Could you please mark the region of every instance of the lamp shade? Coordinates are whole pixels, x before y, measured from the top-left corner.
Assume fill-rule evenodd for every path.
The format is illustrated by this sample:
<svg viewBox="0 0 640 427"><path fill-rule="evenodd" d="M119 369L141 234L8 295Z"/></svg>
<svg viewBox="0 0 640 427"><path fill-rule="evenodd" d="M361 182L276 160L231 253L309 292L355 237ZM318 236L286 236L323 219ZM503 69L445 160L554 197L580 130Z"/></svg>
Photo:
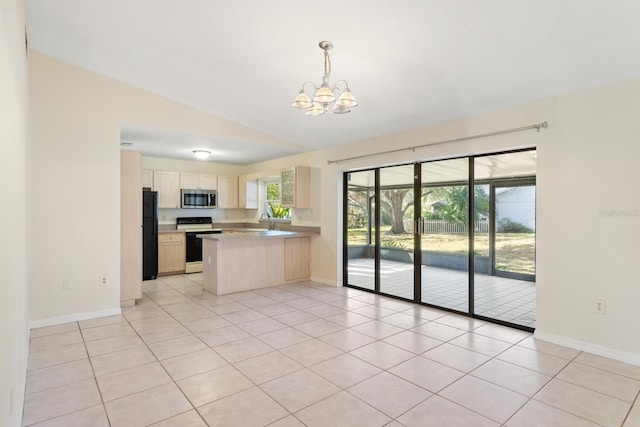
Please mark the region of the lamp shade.
<svg viewBox="0 0 640 427"><path fill-rule="evenodd" d="M302 109L306 109L312 107L313 104L309 96L302 90L301 90L294 100L292 104L293 107Z"/></svg>
<svg viewBox="0 0 640 427"><path fill-rule="evenodd" d="M345 114L351 112L350 108L339 105L336 103L332 109L331 112L334 114Z"/></svg>
<svg viewBox="0 0 640 427"><path fill-rule="evenodd" d="M317 90L313 99L314 102L323 103L330 103L336 100L335 96L333 92L325 82Z"/></svg>
<svg viewBox="0 0 640 427"><path fill-rule="evenodd" d="M314 101L312 107L308 108L306 112L305 111L305 115L312 116L316 116L321 115L325 113L325 111L323 107L320 103Z"/></svg>
<svg viewBox="0 0 640 427"><path fill-rule="evenodd" d="M336 104L342 107L348 107L346 108L356 107L358 104L356 100L351 92L349 88L346 88L338 98L336 102Z"/></svg>

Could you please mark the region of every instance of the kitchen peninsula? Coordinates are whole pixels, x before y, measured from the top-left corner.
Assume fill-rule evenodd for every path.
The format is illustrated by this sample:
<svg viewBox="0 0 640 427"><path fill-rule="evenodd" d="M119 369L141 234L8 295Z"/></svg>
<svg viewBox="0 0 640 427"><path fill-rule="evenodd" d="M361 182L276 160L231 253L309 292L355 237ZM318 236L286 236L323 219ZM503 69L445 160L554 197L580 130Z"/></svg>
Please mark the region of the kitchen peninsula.
<svg viewBox="0 0 640 427"><path fill-rule="evenodd" d="M309 254L310 244L310 234L290 231L235 229L225 231L221 234L208 234L198 235L203 240L203 285L206 290L218 295L292 283L308 280L310 275L310 258Z"/></svg>

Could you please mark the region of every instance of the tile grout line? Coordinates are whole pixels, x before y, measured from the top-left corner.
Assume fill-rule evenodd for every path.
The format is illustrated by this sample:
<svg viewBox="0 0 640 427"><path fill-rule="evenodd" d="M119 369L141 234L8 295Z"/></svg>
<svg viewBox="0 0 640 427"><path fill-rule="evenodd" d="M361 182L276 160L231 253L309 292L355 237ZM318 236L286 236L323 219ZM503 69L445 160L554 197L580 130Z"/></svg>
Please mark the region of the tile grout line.
<svg viewBox="0 0 640 427"><path fill-rule="evenodd" d="M101 401L102 407L108 422L109 426L111 426L111 421L108 413L106 409L106 406L102 392L102 391L98 383L97 378L91 357L89 354L86 344L86 342L82 328L80 326L80 322L77 322L78 326L83 342L83 343L89 364L90 364L93 375L93 379Z"/></svg>
<svg viewBox="0 0 640 427"><path fill-rule="evenodd" d="M636 403L640 403L640 391L638 391L634 400L631 405L630 409L629 410L625 416L623 420L621 425L624 426L626 422L629 418L631 414L631 413L636 405Z"/></svg>
<svg viewBox="0 0 640 427"><path fill-rule="evenodd" d="M161 304L145 293L145 297L153 304L154 309L158 308L170 318L189 332L185 337L194 337L208 349L215 353L238 373L248 380L253 386L206 403L202 406L236 395L252 388L256 387L264 393L280 407L284 409L288 415L284 416L280 420L292 415L295 419L299 420L296 415L285 408L261 386L267 383L293 373L307 370L311 372L337 387L338 391L327 396L296 411L296 413L325 400L343 391L354 397L370 407L394 420L411 411L434 396L437 396L471 412L478 414L486 419L492 419L487 416L479 413L461 404L438 394L466 376L475 378L519 395L526 397L526 400L505 420L503 424L508 422L533 400L547 406L547 403L540 401L535 398L551 381L556 380L575 386L619 400L621 399L579 384L577 384L557 377L568 368L573 363L586 366L590 368L595 369L609 375L613 375L633 379L632 377L607 370L600 367L590 365L576 359L584 352L579 352L569 359L522 345L524 341L532 337L531 333L514 342L508 341L490 335L490 332L482 331L483 333L477 332L477 329L487 325L491 325L491 323L487 323L476 326L470 325L465 329L445 323L440 323L445 317L457 314L445 310L443 315L433 319L423 318L415 314L410 314L407 312L413 311L416 307L403 308L400 311L398 308L390 309L390 313L377 316L372 313L366 316L368 319L360 324L365 324L373 322L379 322L383 324L399 328L399 330L387 336L381 337L362 334L375 340L374 342L359 345L347 351L334 346L323 340L323 338L334 333L345 331L352 331L356 333L363 333L353 329L359 325L347 326L342 323L333 322L326 318L332 316L316 316L316 319L303 322L299 324L292 325L286 324L282 329L288 328L303 333L297 326L322 320L334 323L342 328L336 331L316 336L310 336L310 340L316 340L340 351L340 354L312 364L308 366L301 364L300 368L286 374L279 376L272 380L264 382L262 385L257 383L243 373L236 365L245 360L249 360L272 352L277 353L284 357L291 358L281 350L300 344L301 343L293 344L280 348L275 348L260 338L260 336L270 332L274 332L280 329L261 333L253 333L243 329L242 325L253 321L254 320L240 321L236 323L233 321L229 321L230 325L240 329L247 333L252 338L256 339L271 349L269 352L254 356L234 362L232 362L217 352L213 347L208 344L195 332L185 326L186 321L181 321L173 315L182 312L182 310L170 313L165 307L182 303L180 302L173 302ZM408 351L411 355L410 360L417 357L422 357L435 363L442 363L438 361L431 359L423 355L426 353L447 344L454 346L462 350L482 355L488 359L473 368L468 372L460 371L463 375L444 387L439 391L434 393L408 379L405 379L388 371L407 361L402 361L384 369L379 372L357 382L345 388L333 382L333 381L314 371L313 367L317 365L345 355L349 355L356 358L364 363L370 364L380 369L380 367L367 361L352 353L354 351L360 348L377 343L381 343L386 344L400 350ZM531 397L497 384L494 380L486 380L473 374L473 372L491 361L495 360L509 364L530 371L545 374L536 370L497 358L502 354L516 347L533 352L555 357L561 359L566 362L561 369L554 373L547 382L538 389ZM351 393L348 389L381 374L383 372L414 385L430 393L430 396L405 411L396 417L392 417L383 412L372 404L359 398L355 395ZM361 301L367 305L362 307L370 307L375 312L381 309L386 309L382 304L388 301L392 303L399 302L394 299L373 299L373 302L368 302L372 299L362 298L369 301L362 301L354 297L348 296L348 293L341 293L326 291L320 287L314 287L306 284L304 289L317 289L320 293L306 292L294 293L282 288L280 290L291 293L299 297L298 299L304 298L314 300L318 304L306 305L299 307L290 306L295 310L304 313L310 313L308 310L324 304L337 307L345 313L353 313L356 309L343 308L345 304L334 305L325 301L329 298L324 295L335 295L341 297L346 302L350 300L355 301ZM495 354L491 355L484 354L472 349L450 342L468 334L472 334L480 337L498 341L502 343L509 344L509 346ZM428 349L421 353L416 353L393 343L383 341L406 332L411 332L422 336L440 341L436 346ZM147 350L153 355L155 362L150 363L158 363L171 380L165 384L174 384L192 407L189 411L182 412L179 414L174 414L163 420L159 420L154 422L161 422L194 410L202 420L206 423L203 417L193 403L182 390L175 379L171 376L159 358L151 349L150 345L141 335L124 313L121 316L128 325L142 342ZM417 327L429 324L436 324L460 330L462 334L444 341L438 338L431 337L412 330ZM204 304L187 293L190 286L186 286L179 288L175 288L167 282L157 279L168 289L179 294L188 301L196 304L202 308L216 316L224 319L223 314L218 314L211 310L211 307ZM81 336L85 354L90 364L93 375L93 379L96 385L108 422L111 423L100 387L99 387L92 359L88 351L84 330L80 327L79 322L75 322ZM401 326L397 323L403 318L398 318L398 322L394 323L390 323L391 317L399 314L403 314L419 319L424 322L416 326L405 325ZM266 314L259 311L259 306L249 306L244 304L242 299L235 299L231 298L231 302L245 307L238 311L251 310L260 313L265 316L263 319L277 320L273 317L280 314L272 315ZM257 296L274 301L269 304L279 304L290 305L286 303L293 300L282 301L274 299L256 292ZM549 406L557 410L584 420L588 419L549 404ZM635 398L623 421L624 423L631 413L635 404L640 398L637 392ZM192 281L195 286L202 287L202 284L185 277L184 279ZM168 338L157 342L159 343L170 341L178 338ZM154 296L160 301L163 301L161 293ZM152 316L147 318L143 316L139 320L152 319L157 316ZM142 391L151 390L155 388L165 386L163 384ZM227 342L230 343L236 342L245 338L240 338ZM87 408L85 408L69 412L71 413L80 411ZM410 305L421 307L419 303ZM445 365L452 369L458 371L458 369ZM325 298L324 300L313 297L321 297ZM53 418L59 417L64 415L59 415ZM60 363L52 366L56 366L63 363ZM384 318L389 318L385 322ZM48 336L56 335L55 333ZM129 396L138 392L127 395ZM200 319L192 319L191 321ZM230 314L235 312L225 313ZM210 369L204 372L211 371Z"/></svg>
<svg viewBox="0 0 640 427"><path fill-rule="evenodd" d="M172 415L165 419L156 421L155 420L154 424L167 420L187 412L194 411L207 426L208 424L204 419L194 404L184 392L181 387L177 384L176 380L170 374L162 363L158 357L149 346L149 343L146 342L142 336L140 336L138 332L135 328L125 316L122 316L129 322L130 326L138 335L140 339L144 344L156 360L156 361L167 375L175 386L186 400L191 405L192 409L181 413ZM173 318L172 314L165 310L163 306L153 301L156 305L171 317ZM206 346L209 348L209 346L201 340L201 338L196 335L191 331L189 330L190 334L202 342ZM184 327L181 322L174 318L178 322ZM180 291L179 294L184 295ZM165 384L158 386L159 388ZM161 280L160 278L156 280ZM167 341L172 340L168 339Z"/></svg>
<svg viewBox="0 0 640 427"><path fill-rule="evenodd" d="M235 366L235 363L233 363L224 358L224 356L220 355L210 346L207 343L203 342L209 349L213 351L217 354L231 366L233 367L236 372L237 372L253 384L253 386L259 389L264 393L271 399L288 414L270 424L272 424L290 416L294 416L297 420L298 419L295 415L286 408L265 390L261 386L260 384L255 383L252 379L248 377ZM251 388L246 389L242 390L236 392L207 403L202 406L239 394ZM190 401L186 395L185 396L189 401L205 424L209 425L204 419L202 415L195 405ZM273 351L282 354L279 349L276 349L272 347L260 340L262 342L266 345L273 349ZM302 367L296 371L290 372L293 373L298 372L308 368L301 364ZM233 300L237 303L244 305L241 302ZM256 309L246 306L244 306L248 309ZM195 336L197 336L191 330L190 332ZM254 336L250 334L253 338L260 339ZM182 391L182 389L176 384L177 387ZM274 304L278 302L274 300ZM272 318L271 316L267 316L268 318ZM201 374L196 374L193 376L200 375ZM230 341L235 342L240 340ZM237 325L232 323L235 327ZM283 355L287 358L289 356ZM209 372L208 370L204 372Z"/></svg>
<svg viewBox="0 0 640 427"><path fill-rule="evenodd" d="M78 321L73 321L76 325L78 333L79 333L82 339L82 343L86 357L91 369L93 375L92 379L96 386L96 389L100 398L100 403L107 417L107 420L110 424L100 389L98 385L97 380L91 359L86 348L86 342ZM48 421L82 411L97 405L97 404L78 409L51 417L26 426L32 425ZM40 392L48 391L60 387L65 387L85 381L88 381L89 379L80 380L74 381L51 388L41 390ZM85 358L64 362L37 369L32 371L49 368L62 365L68 363L79 361ZM25 386L25 400L27 395ZM49 336L58 335L56 334L46 335ZM75 345L74 343L69 345Z"/></svg>

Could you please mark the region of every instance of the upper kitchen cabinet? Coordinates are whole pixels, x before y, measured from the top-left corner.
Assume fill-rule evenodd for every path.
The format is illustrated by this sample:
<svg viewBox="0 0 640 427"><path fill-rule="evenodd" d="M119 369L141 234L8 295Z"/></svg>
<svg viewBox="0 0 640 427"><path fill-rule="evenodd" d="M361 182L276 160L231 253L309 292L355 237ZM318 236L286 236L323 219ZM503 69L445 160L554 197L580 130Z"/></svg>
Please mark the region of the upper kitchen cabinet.
<svg viewBox="0 0 640 427"><path fill-rule="evenodd" d="M310 168L303 166L297 166L292 168L281 170L281 206L288 208L310 208Z"/></svg>
<svg viewBox="0 0 640 427"><path fill-rule="evenodd" d="M256 180L249 179L245 176L238 176L238 198L239 208L250 209L258 209L258 181Z"/></svg>
<svg viewBox="0 0 640 427"><path fill-rule="evenodd" d="M217 183L218 179L216 175L195 173L180 173L180 189L192 189L213 190L217 190Z"/></svg>
<svg viewBox="0 0 640 427"><path fill-rule="evenodd" d="M173 171L154 171L153 176L153 189L158 192L158 208L180 208L180 173Z"/></svg>
<svg viewBox="0 0 640 427"><path fill-rule="evenodd" d="M142 188L145 189L152 189L153 187L153 170L146 169L142 169Z"/></svg>
<svg viewBox="0 0 640 427"><path fill-rule="evenodd" d="M239 208L238 198L238 176L218 176L218 208Z"/></svg>

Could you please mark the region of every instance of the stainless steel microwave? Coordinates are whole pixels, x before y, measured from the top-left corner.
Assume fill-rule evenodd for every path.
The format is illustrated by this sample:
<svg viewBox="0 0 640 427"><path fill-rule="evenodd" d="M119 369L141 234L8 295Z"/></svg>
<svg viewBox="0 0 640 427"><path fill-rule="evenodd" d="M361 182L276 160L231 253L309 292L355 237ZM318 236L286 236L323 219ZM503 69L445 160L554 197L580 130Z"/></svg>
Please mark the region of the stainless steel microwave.
<svg viewBox="0 0 640 427"><path fill-rule="evenodd" d="M199 208L208 209L217 208L217 190L186 189L181 189L181 208Z"/></svg>

